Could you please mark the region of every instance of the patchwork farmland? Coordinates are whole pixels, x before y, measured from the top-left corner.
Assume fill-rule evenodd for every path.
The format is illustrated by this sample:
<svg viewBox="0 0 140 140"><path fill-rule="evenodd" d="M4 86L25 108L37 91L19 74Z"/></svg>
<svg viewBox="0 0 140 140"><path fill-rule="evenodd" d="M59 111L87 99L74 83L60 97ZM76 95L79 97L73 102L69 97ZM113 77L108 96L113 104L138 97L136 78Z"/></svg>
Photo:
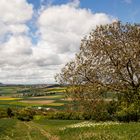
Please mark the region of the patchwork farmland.
<svg viewBox="0 0 140 140"><path fill-rule="evenodd" d="M36 88L28 86L24 87L18 86L6 86L8 87L3 86L5 87L0 87L0 107L36 107L53 108L60 109L65 107L65 105L70 101L65 100L64 91L65 93L65 87L61 87L47 88Z"/></svg>

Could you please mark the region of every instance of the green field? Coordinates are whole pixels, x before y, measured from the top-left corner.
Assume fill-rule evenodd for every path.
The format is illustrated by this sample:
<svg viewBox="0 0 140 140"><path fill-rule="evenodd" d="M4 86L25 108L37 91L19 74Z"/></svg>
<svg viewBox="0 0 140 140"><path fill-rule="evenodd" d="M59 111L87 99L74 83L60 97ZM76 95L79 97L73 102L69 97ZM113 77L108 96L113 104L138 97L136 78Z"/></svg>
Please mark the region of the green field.
<svg viewBox="0 0 140 140"><path fill-rule="evenodd" d="M17 91L18 91L24 88L23 86L4 86L0 87L0 95L9 96L11 96L17 93Z"/></svg>
<svg viewBox="0 0 140 140"><path fill-rule="evenodd" d="M59 120L48 120L44 118L41 119L28 122L24 122L14 119L0 119L0 139L3 140L140 140L140 123L117 123L113 122L97 123L89 121Z"/></svg>
<svg viewBox="0 0 140 140"><path fill-rule="evenodd" d="M6 86L4 87L0 87L0 107L42 107L49 108L60 109L64 109L66 105L70 101L63 100L65 99L64 94L65 87L61 87L47 88L36 88L28 86L24 87L25 86ZM41 95L39 96L27 96L31 94L32 93L38 93ZM25 91L27 91L26 96L21 96L20 98L20 95L25 93ZM51 103L50 101L51 99ZM52 93L54 94L51 94Z"/></svg>

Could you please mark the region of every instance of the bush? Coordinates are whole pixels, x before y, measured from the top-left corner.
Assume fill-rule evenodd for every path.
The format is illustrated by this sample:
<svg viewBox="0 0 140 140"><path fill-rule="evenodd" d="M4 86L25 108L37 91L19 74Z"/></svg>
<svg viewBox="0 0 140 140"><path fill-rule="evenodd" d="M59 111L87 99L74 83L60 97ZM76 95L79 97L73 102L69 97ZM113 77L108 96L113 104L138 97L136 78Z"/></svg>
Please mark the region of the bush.
<svg viewBox="0 0 140 140"><path fill-rule="evenodd" d="M70 115L72 114L65 112L56 112L54 113L50 113L46 116L50 119L56 119L65 120L69 120L70 119Z"/></svg>
<svg viewBox="0 0 140 140"><path fill-rule="evenodd" d="M34 115L35 115L35 112L31 109L27 108L23 108L25 109L21 109L18 113L17 111L17 119L18 119L22 121L28 121L32 120Z"/></svg>
<svg viewBox="0 0 140 140"><path fill-rule="evenodd" d="M89 120L89 119L97 121L106 121L111 119L111 116L108 111L108 104L110 104L102 100L98 100L95 102L96 103L90 106L92 107L88 108L84 108L84 112L83 116L85 120Z"/></svg>
<svg viewBox="0 0 140 140"><path fill-rule="evenodd" d="M138 106L137 108L135 103L130 104L127 108L125 105L125 104L124 102L120 108L121 110L120 109L117 113L117 119L120 121L128 122L133 121L139 121L140 119L140 109L139 111Z"/></svg>
<svg viewBox="0 0 140 140"><path fill-rule="evenodd" d="M14 116L14 114L11 108L7 108L7 113L8 117L12 118L10 117Z"/></svg>
<svg viewBox="0 0 140 140"><path fill-rule="evenodd" d="M45 115L46 117L46 118L50 119L54 119L67 120L83 120L84 119L83 114L84 113L78 112L49 112Z"/></svg>
<svg viewBox="0 0 140 140"><path fill-rule="evenodd" d="M107 105L107 112L109 113L110 119L111 120L113 120L111 121L118 119L116 117L116 113L118 109L118 102L114 100L112 101L110 101Z"/></svg>

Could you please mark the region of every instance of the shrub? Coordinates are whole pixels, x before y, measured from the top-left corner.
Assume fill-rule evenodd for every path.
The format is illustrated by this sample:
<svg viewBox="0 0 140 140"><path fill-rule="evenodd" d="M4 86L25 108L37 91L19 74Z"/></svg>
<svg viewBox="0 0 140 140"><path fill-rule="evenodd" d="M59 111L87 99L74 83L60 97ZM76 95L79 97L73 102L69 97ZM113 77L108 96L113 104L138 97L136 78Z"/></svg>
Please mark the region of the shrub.
<svg viewBox="0 0 140 140"><path fill-rule="evenodd" d="M7 108L7 113L8 117L12 118L10 117L14 116L14 114L11 108Z"/></svg>
<svg viewBox="0 0 140 140"><path fill-rule="evenodd" d="M65 112L60 111L56 112L49 112L44 116L47 116L45 117L49 119L53 119L68 120L83 120L84 119L83 114L84 113L78 112Z"/></svg>
<svg viewBox="0 0 140 140"><path fill-rule="evenodd" d="M102 100L96 100L96 102L93 106L92 104L91 107L89 109L87 108L84 109L84 119L87 120L91 119L92 120L99 121L103 121L110 120L111 119L110 115L108 111L108 104L110 104Z"/></svg>
<svg viewBox="0 0 140 140"><path fill-rule="evenodd" d="M29 121L33 119L33 117L35 114L33 110L28 108L23 108L25 109L21 109L18 113L17 111L17 118L22 121Z"/></svg>
<svg viewBox="0 0 140 140"><path fill-rule="evenodd" d="M140 109L139 111L138 106L137 108L135 103L133 103L126 107L125 105L127 104L123 103L121 107L120 108L120 109L117 113L117 119L120 121L128 122L133 121L139 121L140 119Z"/></svg>
<svg viewBox="0 0 140 140"><path fill-rule="evenodd" d="M114 100L112 101L110 101L107 105L107 112L109 113L110 119L110 120L114 121L112 120L116 120L116 113L118 109L118 102Z"/></svg>

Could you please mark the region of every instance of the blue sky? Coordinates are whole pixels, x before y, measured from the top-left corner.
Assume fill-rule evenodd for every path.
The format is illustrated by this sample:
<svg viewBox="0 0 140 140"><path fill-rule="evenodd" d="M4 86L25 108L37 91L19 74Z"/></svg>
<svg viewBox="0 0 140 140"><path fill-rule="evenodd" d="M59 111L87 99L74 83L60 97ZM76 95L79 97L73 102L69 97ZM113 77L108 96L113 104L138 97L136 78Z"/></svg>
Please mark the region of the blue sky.
<svg viewBox="0 0 140 140"><path fill-rule="evenodd" d="M123 22L139 23L140 21L140 0L80 0L80 7L82 8L86 8L90 9L94 12L102 12L113 16L116 17ZM71 0L44 0L44 2L42 3L47 4L49 2L53 3L52 4L52 5L56 5L65 4L69 2ZM28 2L33 4L35 9L36 9L40 8L41 0L28 0Z"/></svg>
<svg viewBox="0 0 140 140"><path fill-rule="evenodd" d="M139 23L140 19L140 0L0 0L0 56L0 82L5 83L19 83L23 84L32 83L55 83L54 76L55 74L60 72L61 68L68 62L73 59L75 55L79 50L80 44L82 39L93 29L100 25L110 24L118 19L122 21L123 23L127 22L134 23Z"/></svg>

